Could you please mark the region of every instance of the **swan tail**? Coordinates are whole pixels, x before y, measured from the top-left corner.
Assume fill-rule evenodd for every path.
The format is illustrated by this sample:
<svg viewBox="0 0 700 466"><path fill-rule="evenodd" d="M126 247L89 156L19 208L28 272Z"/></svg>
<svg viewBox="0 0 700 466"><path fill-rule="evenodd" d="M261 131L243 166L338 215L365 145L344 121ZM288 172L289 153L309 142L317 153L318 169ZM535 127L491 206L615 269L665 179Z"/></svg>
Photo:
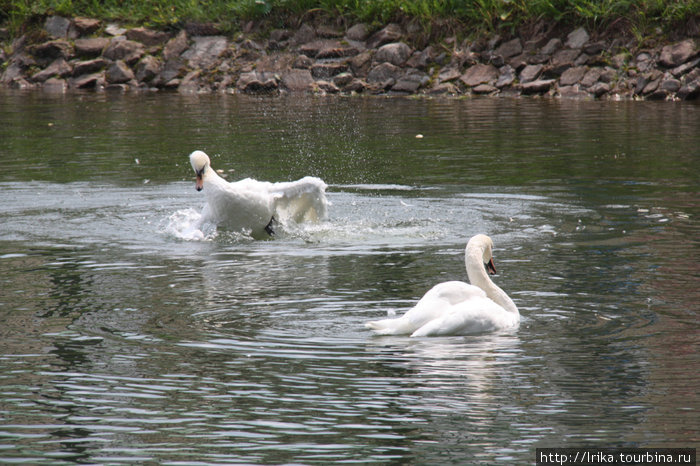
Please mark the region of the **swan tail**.
<svg viewBox="0 0 700 466"><path fill-rule="evenodd" d="M386 319L366 322L365 327L376 332L377 335L400 335L409 334L413 330L404 319L398 318Z"/></svg>

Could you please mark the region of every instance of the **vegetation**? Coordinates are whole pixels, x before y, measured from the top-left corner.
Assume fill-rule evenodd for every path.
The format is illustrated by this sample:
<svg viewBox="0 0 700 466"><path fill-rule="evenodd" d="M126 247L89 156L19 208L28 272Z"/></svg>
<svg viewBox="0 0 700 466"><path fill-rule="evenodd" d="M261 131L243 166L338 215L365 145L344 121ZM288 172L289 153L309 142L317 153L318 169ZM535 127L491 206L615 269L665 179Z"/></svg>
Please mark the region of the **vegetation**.
<svg viewBox="0 0 700 466"><path fill-rule="evenodd" d="M232 31L237 29L243 21L266 19L274 27L287 26L291 18L304 18L310 15L323 15L329 18L343 18L349 22L386 23L392 21L415 20L425 25L456 24L479 30L514 30L521 26L542 20L577 25L585 25L592 28L613 26L623 22L625 27L638 31L660 28L669 31L693 18L700 19L700 0L0 0L0 22L16 32L48 15L85 16L159 28L176 27L188 21L215 22L224 30Z"/></svg>

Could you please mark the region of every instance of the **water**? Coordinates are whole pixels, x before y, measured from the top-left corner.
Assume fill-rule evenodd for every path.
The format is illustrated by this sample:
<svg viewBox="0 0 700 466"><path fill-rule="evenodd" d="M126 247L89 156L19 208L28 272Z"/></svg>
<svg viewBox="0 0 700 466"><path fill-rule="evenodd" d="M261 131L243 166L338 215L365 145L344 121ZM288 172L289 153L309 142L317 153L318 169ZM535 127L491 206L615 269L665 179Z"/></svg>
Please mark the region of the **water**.
<svg viewBox="0 0 700 466"><path fill-rule="evenodd" d="M63 96L6 92L0 95L0 438L0 461L25 464L124 463L198 464L358 462L432 464L532 464L536 447L574 446L698 446L698 357L699 247L700 107L686 104L626 102L622 103L492 99L456 100L84 94ZM186 156L194 149L205 150L231 180L249 176L278 182L315 174L329 183L330 217L325 223L293 229L268 242L212 231L205 238L189 238L185 230L204 205ZM365 321L402 313L439 280L466 279L462 252L469 237L482 231L494 237L497 282L517 303L524 318L517 332L448 338L375 337L362 326Z"/></svg>

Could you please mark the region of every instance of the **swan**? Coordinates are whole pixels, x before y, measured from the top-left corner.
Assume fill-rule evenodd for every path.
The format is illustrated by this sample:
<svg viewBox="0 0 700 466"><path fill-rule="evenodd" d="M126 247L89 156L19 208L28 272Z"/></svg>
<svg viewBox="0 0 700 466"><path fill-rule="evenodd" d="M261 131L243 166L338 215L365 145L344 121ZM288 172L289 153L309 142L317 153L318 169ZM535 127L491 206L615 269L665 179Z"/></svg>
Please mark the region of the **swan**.
<svg viewBox="0 0 700 466"><path fill-rule="evenodd" d="M491 280L487 273L492 274L496 273L492 255L493 245L491 238L483 234L478 234L470 239L465 250L465 263L470 284L459 281L449 281L437 284L422 297L414 307L409 310L401 317L367 322L365 326L381 335L402 335L409 334L413 337L431 336L465 335L513 328L519 325L520 317L517 307L508 295Z"/></svg>
<svg viewBox="0 0 700 466"><path fill-rule="evenodd" d="M210 158L202 151L196 150L189 155L191 165L196 175L196 190L205 192L207 200L200 223L209 222L226 229L247 233L256 238L273 237L276 222L289 222L317 221L326 218L328 202L325 195L326 184L319 178L308 176L296 181L275 183L259 181L249 178L234 182L229 182L219 176L211 166Z"/></svg>

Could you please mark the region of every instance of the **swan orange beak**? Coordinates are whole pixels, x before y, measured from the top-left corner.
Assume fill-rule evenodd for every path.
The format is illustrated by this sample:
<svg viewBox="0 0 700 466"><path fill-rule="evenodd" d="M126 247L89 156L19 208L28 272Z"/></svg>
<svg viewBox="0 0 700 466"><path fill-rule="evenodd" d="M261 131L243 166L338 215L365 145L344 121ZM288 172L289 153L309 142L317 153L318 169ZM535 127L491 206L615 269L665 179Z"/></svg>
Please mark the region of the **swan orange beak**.
<svg viewBox="0 0 700 466"><path fill-rule="evenodd" d="M197 191L201 191L203 188L203 178L201 173L197 173L196 178L196 184L195 186Z"/></svg>
<svg viewBox="0 0 700 466"><path fill-rule="evenodd" d="M497 273L493 259L492 257L486 266L488 272L490 275L494 275Z"/></svg>

